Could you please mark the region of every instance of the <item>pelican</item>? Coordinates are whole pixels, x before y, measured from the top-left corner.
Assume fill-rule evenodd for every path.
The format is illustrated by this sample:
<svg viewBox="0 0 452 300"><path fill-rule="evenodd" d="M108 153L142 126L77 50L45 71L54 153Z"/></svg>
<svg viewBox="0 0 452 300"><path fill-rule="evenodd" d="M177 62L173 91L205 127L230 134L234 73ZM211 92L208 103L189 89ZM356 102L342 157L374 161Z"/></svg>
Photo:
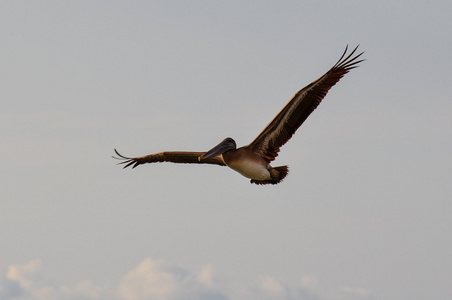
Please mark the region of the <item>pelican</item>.
<svg viewBox="0 0 452 300"><path fill-rule="evenodd" d="M337 63L322 76L299 91L294 96L258 136L248 145L238 148L235 141L231 137L226 138L220 143L207 152L177 152L171 151L152 154L134 158L123 156L114 148L115 153L120 157L112 157L123 161L118 164L125 164L124 168L130 167L134 168L141 164L159 162L164 162L198 164L211 164L229 167L249 179L251 183L260 185L277 184L283 180L288 174L288 166L272 167L270 164L277 156L281 146L285 144L308 117L317 107L328 92L342 77L364 60L357 60L364 52L355 55L359 45L347 56L348 45Z"/></svg>

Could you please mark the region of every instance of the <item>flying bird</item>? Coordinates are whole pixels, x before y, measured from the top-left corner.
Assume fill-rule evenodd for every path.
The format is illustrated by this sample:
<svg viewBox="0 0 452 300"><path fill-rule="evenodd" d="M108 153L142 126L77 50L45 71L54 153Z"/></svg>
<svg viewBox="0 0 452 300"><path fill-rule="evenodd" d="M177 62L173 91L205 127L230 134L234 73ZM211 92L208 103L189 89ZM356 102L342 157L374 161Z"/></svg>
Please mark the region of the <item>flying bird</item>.
<svg viewBox="0 0 452 300"><path fill-rule="evenodd" d="M251 179L250 182L259 185L276 184L282 181L288 174L288 166L272 167L270 164L277 156L281 146L285 144L308 117L317 107L328 92L340 79L363 60L357 60L364 52L355 55L359 45L347 56L348 45L336 64L322 76L299 91L294 96L267 126L249 145L237 148L236 143L231 137L227 138L207 152L189 152L183 151L179 152L171 151L157 153L134 158L123 156L115 148L114 150L119 157L112 157L123 161L119 164L125 164L124 168L131 166L134 168L141 164L159 162L185 163L192 164L211 164L229 167L244 176Z"/></svg>

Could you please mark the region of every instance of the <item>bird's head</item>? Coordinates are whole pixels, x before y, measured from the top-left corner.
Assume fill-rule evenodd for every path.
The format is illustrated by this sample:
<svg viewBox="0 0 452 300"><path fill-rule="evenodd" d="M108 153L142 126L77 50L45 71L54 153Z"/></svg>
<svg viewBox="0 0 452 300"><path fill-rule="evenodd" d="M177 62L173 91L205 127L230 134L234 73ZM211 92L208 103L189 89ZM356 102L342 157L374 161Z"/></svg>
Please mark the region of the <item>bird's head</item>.
<svg viewBox="0 0 452 300"><path fill-rule="evenodd" d="M210 150L200 156L199 156L198 160L200 161L204 158L207 158L216 156L231 150L235 150L236 148L236 144L234 140L232 138L228 137L229 138L226 138L220 143L214 147Z"/></svg>

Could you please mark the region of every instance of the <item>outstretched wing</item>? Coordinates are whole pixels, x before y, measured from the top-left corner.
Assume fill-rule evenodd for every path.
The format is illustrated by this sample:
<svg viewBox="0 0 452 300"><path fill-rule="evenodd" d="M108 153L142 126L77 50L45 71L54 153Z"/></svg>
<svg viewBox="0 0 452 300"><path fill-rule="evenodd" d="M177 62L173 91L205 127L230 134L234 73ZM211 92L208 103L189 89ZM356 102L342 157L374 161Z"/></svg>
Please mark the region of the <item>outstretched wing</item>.
<svg viewBox="0 0 452 300"><path fill-rule="evenodd" d="M120 157L112 157L116 159L124 160L118 164L125 164L124 169L132 165L132 168L134 168L141 164L159 162L185 163L198 164L214 164L218 165L225 166L221 156L217 156L200 160L197 158L205 152L161 152L144 156L132 158L121 155L116 149L114 149L115 153Z"/></svg>
<svg viewBox="0 0 452 300"><path fill-rule="evenodd" d="M348 45L343 54L336 64L331 69L318 79L313 82L299 91L294 96L289 102L256 138L248 147L253 151L258 153L269 162L273 161L278 154L281 146L285 144L320 103L332 86L333 86L346 74L352 69L357 67L357 64L364 60L357 60L364 52L358 54L353 56L359 46L358 46L346 57Z"/></svg>

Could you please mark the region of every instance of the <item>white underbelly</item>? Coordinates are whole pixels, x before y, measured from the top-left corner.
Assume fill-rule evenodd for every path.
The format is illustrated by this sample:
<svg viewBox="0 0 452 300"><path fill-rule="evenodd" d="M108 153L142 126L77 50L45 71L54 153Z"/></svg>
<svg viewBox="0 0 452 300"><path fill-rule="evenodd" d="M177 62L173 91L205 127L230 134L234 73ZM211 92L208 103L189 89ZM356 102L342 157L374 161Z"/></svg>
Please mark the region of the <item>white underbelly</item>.
<svg viewBox="0 0 452 300"><path fill-rule="evenodd" d="M266 167L260 164L252 162L245 162L247 163L236 164L238 165L232 164L227 166L236 171L242 175L248 178L258 180L270 180L271 178L270 173Z"/></svg>

